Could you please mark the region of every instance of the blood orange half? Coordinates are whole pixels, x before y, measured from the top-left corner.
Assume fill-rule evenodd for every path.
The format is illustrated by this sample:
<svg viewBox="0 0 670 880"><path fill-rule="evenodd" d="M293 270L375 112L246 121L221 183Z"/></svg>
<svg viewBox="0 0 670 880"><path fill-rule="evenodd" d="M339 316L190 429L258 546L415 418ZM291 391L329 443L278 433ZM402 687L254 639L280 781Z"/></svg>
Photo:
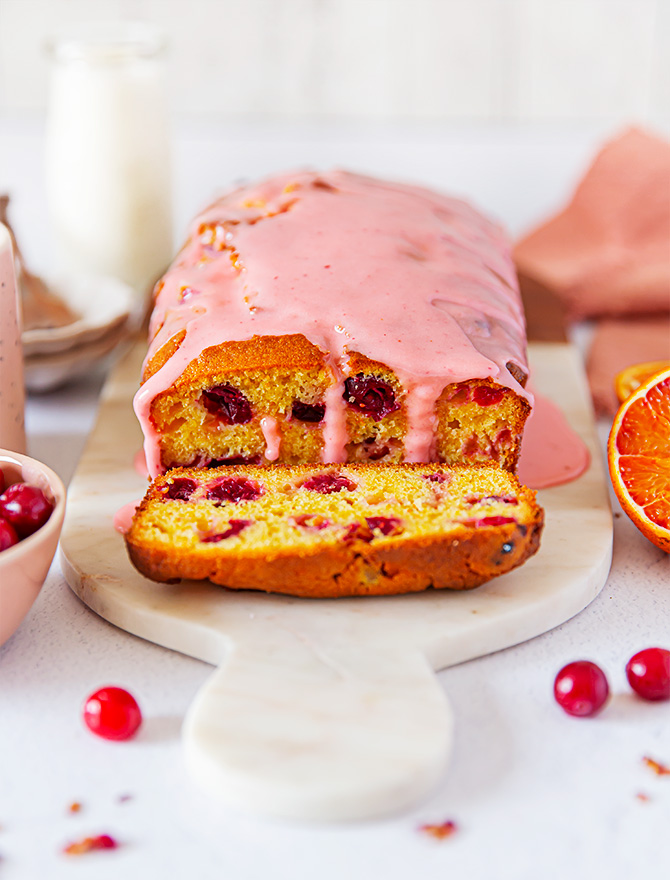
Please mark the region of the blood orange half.
<svg viewBox="0 0 670 880"><path fill-rule="evenodd" d="M664 551L670 552L670 367L655 374L643 384L622 404L614 420L608 443L608 463L613 486L623 509L643 534Z"/></svg>

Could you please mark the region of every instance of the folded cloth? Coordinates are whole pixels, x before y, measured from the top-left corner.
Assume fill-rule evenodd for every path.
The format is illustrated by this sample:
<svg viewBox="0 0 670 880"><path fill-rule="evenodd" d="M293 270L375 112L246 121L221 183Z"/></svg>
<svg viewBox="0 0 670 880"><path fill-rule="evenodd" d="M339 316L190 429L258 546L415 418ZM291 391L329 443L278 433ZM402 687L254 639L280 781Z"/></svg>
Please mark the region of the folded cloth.
<svg viewBox="0 0 670 880"><path fill-rule="evenodd" d="M616 373L633 363L670 358L670 142L633 127L609 143L600 151L565 209L517 243L514 254L520 276L534 280L538 289L545 288L556 294L564 304L566 319L605 318L596 326L588 359L587 370L596 412L601 416L614 413L617 405L613 384Z"/></svg>
<svg viewBox="0 0 670 880"><path fill-rule="evenodd" d="M659 137L632 127L605 146L596 157L568 205L563 211L518 242L514 255L519 271L539 281L557 293L565 304L568 318L664 312L670 310L670 143Z"/></svg>
<svg viewBox="0 0 670 880"><path fill-rule="evenodd" d="M660 314L652 317L620 319L602 319L596 326L587 360L587 372L595 409L599 415L610 415L616 412L619 405L614 388L614 377L629 365L642 362L670 360L670 316Z"/></svg>

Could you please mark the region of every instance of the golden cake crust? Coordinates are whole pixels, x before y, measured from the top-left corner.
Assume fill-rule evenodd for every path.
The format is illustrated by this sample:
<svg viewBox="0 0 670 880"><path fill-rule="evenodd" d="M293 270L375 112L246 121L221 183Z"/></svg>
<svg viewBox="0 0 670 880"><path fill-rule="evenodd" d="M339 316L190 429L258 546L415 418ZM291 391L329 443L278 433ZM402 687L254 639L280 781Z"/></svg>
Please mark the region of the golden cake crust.
<svg viewBox="0 0 670 880"><path fill-rule="evenodd" d="M233 374L258 369L270 370L285 369L309 370L322 368L324 361L323 355L318 347L312 344L301 334L281 336L254 336L248 340L223 342L203 350L198 358L190 362L180 377L173 383L172 388L177 389L208 376L223 373ZM142 374L142 384L156 373L179 348L187 332L182 330L167 341L147 364Z"/></svg>

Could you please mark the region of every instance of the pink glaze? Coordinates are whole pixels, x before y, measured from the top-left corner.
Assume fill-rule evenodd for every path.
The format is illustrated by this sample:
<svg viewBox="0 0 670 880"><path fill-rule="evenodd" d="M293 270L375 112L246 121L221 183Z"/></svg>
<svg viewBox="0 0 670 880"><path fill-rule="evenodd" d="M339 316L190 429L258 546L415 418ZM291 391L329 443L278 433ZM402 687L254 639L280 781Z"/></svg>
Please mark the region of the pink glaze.
<svg viewBox="0 0 670 880"><path fill-rule="evenodd" d="M266 443L265 458L269 461L276 461L279 456L281 441L281 436L279 432L277 419L267 416L260 419L260 426Z"/></svg>
<svg viewBox="0 0 670 880"><path fill-rule="evenodd" d="M590 462L590 454L582 440L570 427L560 409L550 400L535 392L534 406L525 426L517 475L520 482L534 489L541 489L570 482L580 476L587 468Z"/></svg>
<svg viewBox="0 0 670 880"><path fill-rule="evenodd" d="M244 340L255 336L301 334L322 350L333 373L333 384L326 394L323 461L336 462L346 459L345 403L342 398L344 380L348 374L348 353L356 351L390 366L406 390L408 426L405 448L406 461L430 461L434 456L434 405L445 385L473 378L491 378L533 402L505 366L510 361L526 372L524 317L507 239L501 229L463 202L418 187L386 182L341 171L323 173L303 172L275 176L255 186L236 190L213 204L193 222L188 242L166 274L151 318L148 360L176 333L186 328L186 337L177 352L139 389L134 407L143 428L149 473L154 476L161 471L159 439L149 417L153 397L170 387L202 350L226 340ZM200 291L197 297L183 298L184 288Z"/></svg>
<svg viewBox="0 0 670 880"><path fill-rule="evenodd" d="M133 466L136 473L143 477L148 478L149 474L147 466L146 457L144 449L140 449L135 454L133 460Z"/></svg>
<svg viewBox="0 0 670 880"><path fill-rule="evenodd" d="M130 529L134 515L142 500L138 499L122 506L115 514L113 520L114 529L121 534L126 534Z"/></svg>

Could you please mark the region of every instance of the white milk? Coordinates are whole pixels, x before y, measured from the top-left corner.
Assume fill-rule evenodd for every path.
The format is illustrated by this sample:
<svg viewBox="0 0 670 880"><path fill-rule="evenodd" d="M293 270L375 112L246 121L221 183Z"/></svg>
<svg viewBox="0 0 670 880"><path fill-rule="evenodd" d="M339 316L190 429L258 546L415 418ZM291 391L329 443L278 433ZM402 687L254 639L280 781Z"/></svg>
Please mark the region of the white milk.
<svg viewBox="0 0 670 880"><path fill-rule="evenodd" d="M141 297L170 261L172 249L169 136L164 88L162 46L153 28L143 25L117 24L54 40L46 157L48 195L56 248L56 260L61 271L115 276L132 285Z"/></svg>

